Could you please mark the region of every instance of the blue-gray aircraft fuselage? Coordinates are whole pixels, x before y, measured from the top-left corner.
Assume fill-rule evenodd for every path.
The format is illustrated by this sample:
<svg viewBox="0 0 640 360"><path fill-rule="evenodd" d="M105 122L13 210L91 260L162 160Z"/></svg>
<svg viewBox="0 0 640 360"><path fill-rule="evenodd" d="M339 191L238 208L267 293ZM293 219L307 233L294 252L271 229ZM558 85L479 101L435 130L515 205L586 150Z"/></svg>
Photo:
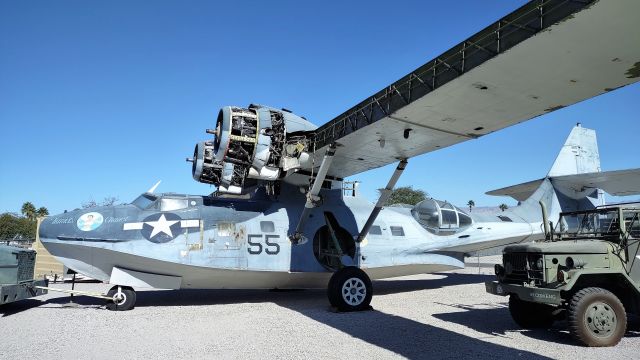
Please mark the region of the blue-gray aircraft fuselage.
<svg viewBox="0 0 640 360"><path fill-rule="evenodd" d="M334 305L348 310L369 302L372 290L369 280L463 268L465 258L469 253L534 239L544 233L539 203L543 203L552 219L562 210L587 208L597 206L601 195L597 189L570 197L562 180L568 176L586 176L596 173L601 177L608 173L597 173L599 163L594 131L577 126L569 136L548 176L536 182L533 189L529 183L516 186L512 193L527 194L518 206L503 210L478 209L468 212L442 201L427 199L414 206L391 206L382 208L363 238L358 238L376 206L357 194L356 190L344 191L342 181L325 181L314 205L306 213L303 206L308 197L295 185L283 183L278 196L268 195L263 187L258 187L244 198L217 196L198 196L169 193L162 194L144 193L129 204L77 210L46 218L41 223L39 235L48 250L68 267L84 275L129 289L150 288L178 289L187 288L237 289L244 288L324 288L331 278L345 269L358 269L363 273L350 276L361 279L364 293L369 299L353 300L350 307L333 299ZM302 216L307 219L298 240L292 234ZM584 151L577 155L572 152L577 146Z"/></svg>

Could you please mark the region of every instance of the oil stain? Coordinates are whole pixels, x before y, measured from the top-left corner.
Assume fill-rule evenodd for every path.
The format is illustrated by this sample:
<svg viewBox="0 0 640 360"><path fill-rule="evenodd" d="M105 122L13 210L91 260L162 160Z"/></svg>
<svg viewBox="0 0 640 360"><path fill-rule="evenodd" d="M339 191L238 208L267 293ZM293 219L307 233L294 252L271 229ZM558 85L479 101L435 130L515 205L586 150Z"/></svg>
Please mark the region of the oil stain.
<svg viewBox="0 0 640 360"><path fill-rule="evenodd" d="M551 112L561 109L565 107L564 105L556 105L558 106L553 106L545 109L544 111L547 112Z"/></svg>
<svg viewBox="0 0 640 360"><path fill-rule="evenodd" d="M633 67L632 67L624 74L627 75L627 78L635 78L640 77L640 61L638 62L636 62Z"/></svg>

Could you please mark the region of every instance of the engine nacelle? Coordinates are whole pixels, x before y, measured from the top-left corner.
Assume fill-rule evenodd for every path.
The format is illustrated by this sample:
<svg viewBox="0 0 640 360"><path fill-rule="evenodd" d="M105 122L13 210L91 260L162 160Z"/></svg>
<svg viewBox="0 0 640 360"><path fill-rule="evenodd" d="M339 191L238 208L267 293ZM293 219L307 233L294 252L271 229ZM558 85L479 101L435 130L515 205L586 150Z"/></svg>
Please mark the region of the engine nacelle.
<svg viewBox="0 0 640 360"><path fill-rule="evenodd" d="M294 163L307 148L309 143L304 135L297 132L315 130L315 126L304 119L288 111L250 104L249 108L243 108L227 106L222 108L218 115L215 129L207 129L207 133L214 135L214 140L198 143L195 148L193 161L192 174L196 181L216 185L219 192L238 194L261 181L276 181L282 176L284 164L286 171L292 167L287 164ZM288 126L297 135L288 140L287 131ZM295 150L292 154L291 149Z"/></svg>
<svg viewBox="0 0 640 360"><path fill-rule="evenodd" d="M209 184L219 184L221 178L223 165L222 162L215 160L214 153L214 146L213 142L200 142L195 145L192 169L192 176L197 181Z"/></svg>

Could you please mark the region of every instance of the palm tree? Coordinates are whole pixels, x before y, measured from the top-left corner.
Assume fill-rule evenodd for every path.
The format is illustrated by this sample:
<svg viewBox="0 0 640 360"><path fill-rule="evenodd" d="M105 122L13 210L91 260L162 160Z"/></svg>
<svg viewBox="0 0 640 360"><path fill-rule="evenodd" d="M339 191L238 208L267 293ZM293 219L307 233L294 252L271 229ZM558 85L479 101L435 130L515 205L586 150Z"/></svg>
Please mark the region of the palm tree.
<svg viewBox="0 0 640 360"><path fill-rule="evenodd" d="M36 212L37 217L43 217L49 215L49 211L48 210L46 207L40 207Z"/></svg>
<svg viewBox="0 0 640 360"><path fill-rule="evenodd" d="M472 211L472 207L476 206L475 205L475 202L473 200L469 200L467 204L469 206L469 210L470 212Z"/></svg>
<svg viewBox="0 0 640 360"><path fill-rule="evenodd" d="M26 202L21 206L21 211L24 216L30 220L34 220L36 216L36 209L34 205L30 202Z"/></svg>
<svg viewBox="0 0 640 360"><path fill-rule="evenodd" d="M503 203L504 204L502 204L498 207L504 212L507 208L508 210L508 206L507 205Z"/></svg>

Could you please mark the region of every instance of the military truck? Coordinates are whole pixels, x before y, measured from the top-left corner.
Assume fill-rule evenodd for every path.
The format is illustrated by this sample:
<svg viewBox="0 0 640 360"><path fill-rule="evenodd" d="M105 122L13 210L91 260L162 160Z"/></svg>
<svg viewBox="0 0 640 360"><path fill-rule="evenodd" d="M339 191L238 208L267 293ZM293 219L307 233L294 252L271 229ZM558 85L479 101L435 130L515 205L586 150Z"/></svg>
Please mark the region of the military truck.
<svg viewBox="0 0 640 360"><path fill-rule="evenodd" d="M625 334L629 317L638 316L640 309L640 208L624 206L599 207L593 210L561 213L555 228L546 220L546 211L543 205L545 237L542 241L505 247L503 251L503 263L494 265L498 280L485 282L487 292L497 295L509 296L509 311L514 321L523 328L549 328L556 320L566 318L570 334L581 344L597 347L612 346L618 343Z"/></svg>
<svg viewBox="0 0 640 360"><path fill-rule="evenodd" d="M44 279L34 280L34 270L36 255L35 251L12 246L0 245L0 305L2 305L32 297L42 295L48 292L40 287L46 287L49 283Z"/></svg>

